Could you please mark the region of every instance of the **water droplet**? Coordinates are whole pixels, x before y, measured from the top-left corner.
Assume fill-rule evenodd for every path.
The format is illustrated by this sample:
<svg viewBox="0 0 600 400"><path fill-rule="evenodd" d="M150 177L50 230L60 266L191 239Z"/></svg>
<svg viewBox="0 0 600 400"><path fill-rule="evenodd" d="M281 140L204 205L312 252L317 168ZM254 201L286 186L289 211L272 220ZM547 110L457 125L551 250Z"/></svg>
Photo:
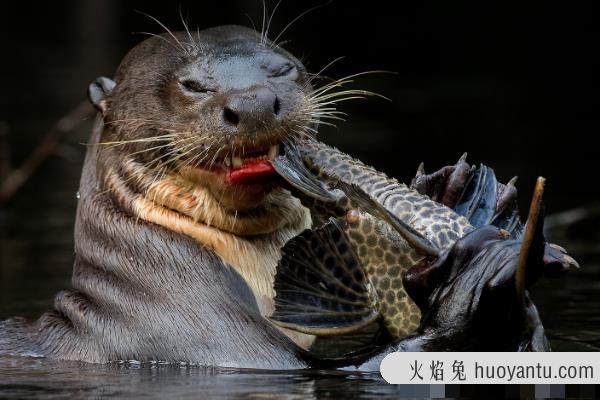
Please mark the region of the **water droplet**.
<svg viewBox="0 0 600 400"><path fill-rule="evenodd" d="M79 199L80 199L81 196L79 191L77 191L76 194L76 198Z"/></svg>

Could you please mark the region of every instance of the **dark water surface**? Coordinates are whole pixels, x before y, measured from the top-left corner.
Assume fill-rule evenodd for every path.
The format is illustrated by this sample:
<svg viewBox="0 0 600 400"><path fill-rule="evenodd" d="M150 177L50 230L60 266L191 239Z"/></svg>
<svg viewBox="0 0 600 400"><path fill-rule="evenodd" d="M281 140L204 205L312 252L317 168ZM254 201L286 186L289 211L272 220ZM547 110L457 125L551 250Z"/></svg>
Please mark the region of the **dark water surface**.
<svg viewBox="0 0 600 400"><path fill-rule="evenodd" d="M295 372L219 370L183 365L173 365L156 363L142 364L127 362L104 365L93 365L82 363L0 357L0 397L26 397L34 395L50 398L94 398L115 397L132 399L143 398L183 398L238 399L306 399L339 398L352 392L352 398L377 398L402 394L407 391L387 384L377 375L360 375L330 372L316 373Z"/></svg>

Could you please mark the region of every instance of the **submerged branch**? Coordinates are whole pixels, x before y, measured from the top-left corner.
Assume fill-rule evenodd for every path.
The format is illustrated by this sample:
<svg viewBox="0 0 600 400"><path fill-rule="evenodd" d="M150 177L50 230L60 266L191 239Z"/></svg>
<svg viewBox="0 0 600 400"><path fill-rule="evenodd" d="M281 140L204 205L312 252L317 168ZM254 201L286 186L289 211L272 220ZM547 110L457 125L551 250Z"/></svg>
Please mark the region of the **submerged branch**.
<svg viewBox="0 0 600 400"><path fill-rule="evenodd" d="M9 149L6 136L7 130L2 131L3 127L0 127L0 140L2 143L0 149L0 204L8 202L36 171L43 162L59 148L60 142L63 136L74 129L86 118L93 115L94 110L89 103L86 101L81 103L66 115L57 121L57 123L45 134L39 143L25 160L16 168L11 168L9 158Z"/></svg>

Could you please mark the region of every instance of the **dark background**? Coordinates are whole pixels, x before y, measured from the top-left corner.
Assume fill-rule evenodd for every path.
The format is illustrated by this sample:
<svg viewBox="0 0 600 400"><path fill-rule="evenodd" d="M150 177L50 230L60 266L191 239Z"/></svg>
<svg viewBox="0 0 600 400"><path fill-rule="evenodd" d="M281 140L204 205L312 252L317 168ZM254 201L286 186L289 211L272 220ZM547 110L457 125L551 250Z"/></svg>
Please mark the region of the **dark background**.
<svg viewBox="0 0 600 400"><path fill-rule="evenodd" d="M595 11L576 2L482 2L471 4L378 1L354 2L337 0L304 16L283 35L287 48L303 59L313 73L335 58L346 56L326 72L333 77L369 70L389 70L398 74L360 78L355 86L377 91L393 101L371 100L341 107L350 113L349 123L339 125L339 133L323 130L323 138L406 181L422 159L430 169L454 160L465 150L474 162L484 161L497 169L499 176L505 180L518 173L524 198L528 196L536 175L543 174L548 178L548 204L551 212L595 199L597 191L595 179L598 148L594 141L598 130L598 25ZM3 2L0 119L8 123L18 143L13 146L16 160L23 156L48 126L84 98L87 86L97 75L111 76L126 51L146 36L132 32L162 33L162 28L135 9L153 15L173 30L181 29L179 8L192 27L202 28L229 23L251 25L247 13L259 29L263 17L261 0L215 1L87 1L51 2ZM283 1L273 19L271 39L299 13L325 1ZM266 0L271 9L275 2Z"/></svg>
<svg viewBox="0 0 600 400"><path fill-rule="evenodd" d="M322 139L407 182L422 160L429 171L454 162L466 150L472 162L484 162L493 167L503 182L518 174L521 203L526 210L536 175L548 177L546 204L550 214L597 200L598 118L598 16L590 6L565 1L472 3L379 1L355 2L337 0L303 17L284 33L285 47L301 58L313 73L341 55L346 57L326 71L334 78L369 70L387 70L397 73L359 77L354 87L375 91L391 98L390 102L376 99L341 105L350 114L348 122L340 124L338 130L322 129ZM86 1L50 2L3 1L1 14L0 123L7 129L11 160L17 166L56 121L83 100L89 83L100 75L111 76L128 49L147 37L133 32L163 33L162 27L134 10L151 14L173 30L182 29L179 8L194 29L232 23L251 26L248 14L258 28L262 23L261 0L213 1ZM0 315L35 315L47 306L55 290L69 280L72 257L73 226L77 185L91 121L86 121L81 128L67 136L57 155L50 157L5 208L0 210ZM287 23L304 11L325 1L283 1L274 17L270 37L274 38ZM266 0L271 10L275 2Z"/></svg>

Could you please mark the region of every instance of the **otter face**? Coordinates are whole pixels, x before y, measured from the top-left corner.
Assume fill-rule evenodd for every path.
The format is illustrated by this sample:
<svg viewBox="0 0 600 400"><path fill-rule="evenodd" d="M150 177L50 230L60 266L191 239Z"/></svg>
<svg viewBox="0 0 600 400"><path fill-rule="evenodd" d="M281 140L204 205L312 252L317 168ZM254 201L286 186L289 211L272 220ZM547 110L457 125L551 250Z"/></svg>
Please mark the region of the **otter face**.
<svg viewBox="0 0 600 400"><path fill-rule="evenodd" d="M282 143L315 133L311 99L312 90L304 66L291 54L262 40L258 32L242 27L226 26L206 30L193 35L184 32L153 37L135 47L124 59L115 76L116 85L106 97L94 99L94 90L90 89L90 96L103 112L106 126L104 141L125 143L129 160L143 165L158 175L176 174L183 180L206 188L219 203L230 210L243 211L257 208L276 185L276 174L269 161L277 156Z"/></svg>
<svg viewBox="0 0 600 400"><path fill-rule="evenodd" d="M172 122L186 128L179 131L175 139L180 141L181 162L185 165L183 172L190 179L207 186L215 197L228 207L236 209L251 208L257 205L272 186L276 175L269 161L277 156L282 142L300 134L307 134L309 121L304 100L307 90L304 68L299 61L283 51L276 51L261 43L259 38L252 34L239 34L217 37L193 56L192 60L173 71L172 78L166 81L165 90L168 106L175 118Z"/></svg>

